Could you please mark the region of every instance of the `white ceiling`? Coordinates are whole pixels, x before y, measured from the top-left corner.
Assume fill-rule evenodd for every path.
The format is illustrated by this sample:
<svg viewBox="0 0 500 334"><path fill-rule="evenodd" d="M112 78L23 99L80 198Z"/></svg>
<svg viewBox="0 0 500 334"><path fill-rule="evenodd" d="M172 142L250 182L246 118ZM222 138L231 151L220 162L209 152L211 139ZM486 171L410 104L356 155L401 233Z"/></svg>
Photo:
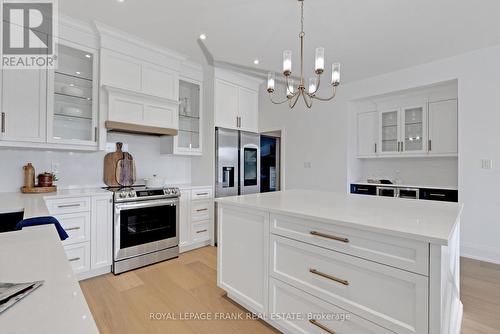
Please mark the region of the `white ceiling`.
<svg viewBox="0 0 500 334"><path fill-rule="evenodd" d="M318 45L326 48L326 64L336 61L342 62L343 81L351 81L380 74L481 48L500 43L500 0L305 0L306 69L312 71L314 50ZM59 9L65 14L84 20L97 20L142 38L188 55L194 60L202 61L203 55L196 40L201 33L206 33L208 37L205 43L216 60L229 62L252 67L254 58L261 60L257 68L281 71L281 59L284 48L294 50L294 75L298 68L298 57L299 8L297 0L125 0L122 4L115 0L59 0Z"/></svg>

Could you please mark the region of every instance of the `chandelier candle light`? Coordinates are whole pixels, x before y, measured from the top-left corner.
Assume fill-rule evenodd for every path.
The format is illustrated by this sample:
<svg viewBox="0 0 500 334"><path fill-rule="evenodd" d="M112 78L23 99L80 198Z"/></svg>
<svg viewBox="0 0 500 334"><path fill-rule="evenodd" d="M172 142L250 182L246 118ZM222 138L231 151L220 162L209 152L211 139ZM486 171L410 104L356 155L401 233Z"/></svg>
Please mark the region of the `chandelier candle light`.
<svg viewBox="0 0 500 334"><path fill-rule="evenodd" d="M279 101L273 100L276 79L274 71L268 73L267 89L272 103L277 104L288 102L290 108L294 108L298 100L302 96L306 106L311 109L314 99L322 101L330 101L335 97L337 87L340 83L340 64L336 63L332 64L332 74L331 78L332 94L330 97L324 98L316 95L319 89L321 81L321 75L323 74L325 66L325 50L321 47L317 48L315 54L315 72L316 76L309 79L307 84L304 78L304 41L305 37L304 26L304 0L298 0L300 4L301 14L301 30L299 35L300 41L300 80L296 88L291 77L292 71L292 51L288 50L283 52L283 74L285 77L286 99Z"/></svg>

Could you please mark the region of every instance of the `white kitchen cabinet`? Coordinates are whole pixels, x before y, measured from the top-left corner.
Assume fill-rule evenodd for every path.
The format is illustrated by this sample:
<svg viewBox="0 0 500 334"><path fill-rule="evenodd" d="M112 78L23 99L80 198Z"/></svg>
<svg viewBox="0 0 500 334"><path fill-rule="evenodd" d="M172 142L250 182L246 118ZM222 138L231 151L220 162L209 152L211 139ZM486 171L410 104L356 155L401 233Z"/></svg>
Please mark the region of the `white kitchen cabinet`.
<svg viewBox="0 0 500 334"><path fill-rule="evenodd" d="M379 114L379 150L378 155L399 156L404 155L427 154L427 109L425 104L420 105L408 106L381 111Z"/></svg>
<svg viewBox="0 0 500 334"><path fill-rule="evenodd" d="M106 49L102 49L101 54L101 84L151 96L177 101L178 93L179 77L178 72L163 66L156 65L131 56L126 55Z"/></svg>
<svg viewBox="0 0 500 334"><path fill-rule="evenodd" d="M47 70L12 70L2 70L2 82L0 130L0 146L6 142L31 142L42 143L46 142L47 89Z"/></svg>
<svg viewBox="0 0 500 334"><path fill-rule="evenodd" d="M238 98L238 108L240 120L239 128L245 131L258 132L258 92L248 89L244 88L240 88Z"/></svg>
<svg viewBox="0 0 500 334"><path fill-rule="evenodd" d="M401 111L401 153L418 153L422 154L427 152L427 109L425 104L421 105L403 107Z"/></svg>
<svg viewBox="0 0 500 334"><path fill-rule="evenodd" d="M368 112L366 113L361 113L357 115L357 131L358 135L357 148L357 153L358 157L367 157L376 156L378 149L378 126L377 128L378 120L378 112Z"/></svg>
<svg viewBox="0 0 500 334"><path fill-rule="evenodd" d="M162 154L189 155L201 155L203 150L202 146L203 130L203 87L201 82L199 81L186 78L182 78L179 82L179 105L178 109L179 127L177 136L165 136L161 138L161 144L160 149Z"/></svg>
<svg viewBox="0 0 500 334"><path fill-rule="evenodd" d="M65 144L97 147L98 133L98 72L97 51L71 42L60 40L58 45L59 51L58 69L48 71L47 130L47 142Z"/></svg>
<svg viewBox="0 0 500 334"><path fill-rule="evenodd" d="M214 217L213 210L214 205L212 187L203 187L181 188L180 208L179 217L179 233L180 237L179 244L181 253L208 245L211 241Z"/></svg>
<svg viewBox="0 0 500 334"><path fill-rule="evenodd" d="M239 87L223 80L216 79L215 84L215 126L232 129L237 129L239 124L238 117L239 116L238 109L239 108L238 95Z"/></svg>
<svg viewBox="0 0 500 334"><path fill-rule="evenodd" d="M234 72L228 70L216 69L215 76L215 102L214 106L215 110L215 126L225 128L242 130L252 132L258 132L258 93L261 80Z"/></svg>
<svg viewBox="0 0 500 334"><path fill-rule="evenodd" d="M266 314L268 310L269 254L269 213L262 211L239 208L228 206L218 205L218 246L217 284L228 293L228 296L253 313Z"/></svg>
<svg viewBox="0 0 500 334"><path fill-rule="evenodd" d="M380 154L398 154L400 151L400 109L393 109L380 112L379 117L379 142Z"/></svg>
<svg viewBox="0 0 500 334"><path fill-rule="evenodd" d="M456 99L449 100L429 103L428 111L429 127L429 136L428 149L430 155L458 155L458 108Z"/></svg>
<svg viewBox="0 0 500 334"><path fill-rule="evenodd" d="M113 238L112 233L113 228L112 226L113 222L112 211L113 213L112 203L112 199L107 195L103 196L96 196L92 197L91 212L91 261L90 266L92 271L104 267L110 267L112 263L112 242Z"/></svg>

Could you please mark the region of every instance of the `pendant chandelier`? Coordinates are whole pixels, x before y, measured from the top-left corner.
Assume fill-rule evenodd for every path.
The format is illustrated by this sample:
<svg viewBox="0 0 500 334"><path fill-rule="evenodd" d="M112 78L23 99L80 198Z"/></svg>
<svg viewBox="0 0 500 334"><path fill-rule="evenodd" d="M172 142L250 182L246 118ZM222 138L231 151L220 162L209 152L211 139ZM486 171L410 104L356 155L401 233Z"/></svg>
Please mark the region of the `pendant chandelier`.
<svg viewBox="0 0 500 334"><path fill-rule="evenodd" d="M300 78L296 87L294 81L291 77L292 71L292 51L288 50L283 52L283 74L285 78L286 94L286 99L277 102L273 98L275 91L275 73L270 71L268 75L267 90L273 104L282 104L288 102L290 108L294 108L301 96L306 106L311 109L314 100L329 101L335 97L337 87L340 83L340 64L336 63L332 64L332 72L331 81L332 93L330 97L320 97L316 95L319 89L321 81L321 75L323 74L325 61L324 52L324 48L318 47L315 52L315 77L309 78L307 89L304 74L304 41L305 37L304 26L304 0L298 0L300 4L301 14L301 30L299 35L300 41Z"/></svg>

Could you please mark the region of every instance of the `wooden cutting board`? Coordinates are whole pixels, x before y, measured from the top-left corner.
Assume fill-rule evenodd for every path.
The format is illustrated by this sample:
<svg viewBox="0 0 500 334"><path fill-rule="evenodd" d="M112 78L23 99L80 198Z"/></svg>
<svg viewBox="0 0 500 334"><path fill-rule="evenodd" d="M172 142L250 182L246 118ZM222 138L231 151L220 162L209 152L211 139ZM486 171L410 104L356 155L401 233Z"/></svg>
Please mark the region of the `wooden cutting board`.
<svg viewBox="0 0 500 334"><path fill-rule="evenodd" d="M116 181L122 186L132 186L135 182L136 178L136 174L135 165L133 158L128 152L124 152L121 159L117 162L116 171Z"/></svg>
<svg viewBox="0 0 500 334"><path fill-rule="evenodd" d="M119 187L120 185L116 178L116 169L118 161L123 158L123 154L122 149L123 143L117 141L116 146L116 152L108 153L104 158L104 182L107 186L114 187Z"/></svg>

